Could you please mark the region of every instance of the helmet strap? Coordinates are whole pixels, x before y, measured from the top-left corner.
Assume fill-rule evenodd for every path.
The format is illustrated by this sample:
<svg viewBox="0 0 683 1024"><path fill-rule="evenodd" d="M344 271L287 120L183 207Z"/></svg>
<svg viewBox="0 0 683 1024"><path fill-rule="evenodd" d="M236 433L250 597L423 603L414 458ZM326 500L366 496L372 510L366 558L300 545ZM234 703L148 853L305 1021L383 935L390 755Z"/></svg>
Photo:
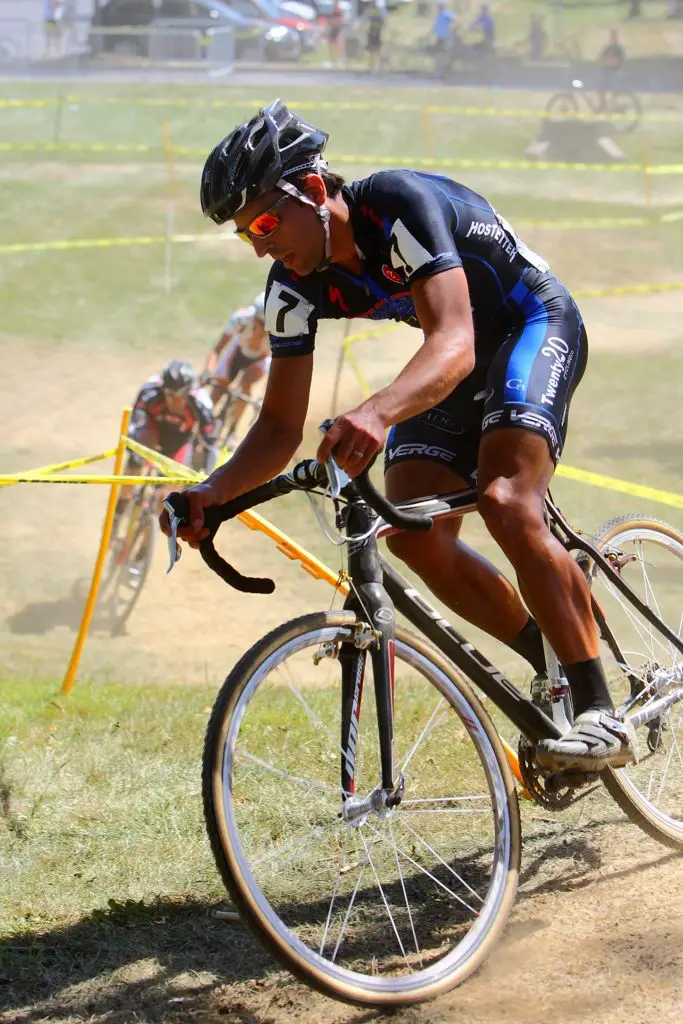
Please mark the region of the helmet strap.
<svg viewBox="0 0 683 1024"><path fill-rule="evenodd" d="M324 233L324 245L322 259L314 270L319 271L325 270L329 265L331 261L330 211L327 207L316 203L290 182L281 178L277 183L276 187L301 202L312 207L315 211L322 224Z"/></svg>

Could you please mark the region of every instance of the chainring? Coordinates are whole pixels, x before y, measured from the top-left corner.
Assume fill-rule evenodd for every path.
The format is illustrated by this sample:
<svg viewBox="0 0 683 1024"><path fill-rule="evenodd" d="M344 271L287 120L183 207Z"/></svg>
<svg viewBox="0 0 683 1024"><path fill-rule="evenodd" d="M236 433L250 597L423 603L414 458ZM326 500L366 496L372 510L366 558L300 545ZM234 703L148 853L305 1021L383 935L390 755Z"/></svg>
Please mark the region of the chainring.
<svg viewBox="0 0 683 1024"><path fill-rule="evenodd" d="M556 793L547 790L545 781L552 774L537 765L535 755L536 745L529 742L524 736L520 736L518 747L518 758L520 770L526 789L529 794L537 804L549 810L557 812L565 809L576 800L576 791L574 787L568 786Z"/></svg>

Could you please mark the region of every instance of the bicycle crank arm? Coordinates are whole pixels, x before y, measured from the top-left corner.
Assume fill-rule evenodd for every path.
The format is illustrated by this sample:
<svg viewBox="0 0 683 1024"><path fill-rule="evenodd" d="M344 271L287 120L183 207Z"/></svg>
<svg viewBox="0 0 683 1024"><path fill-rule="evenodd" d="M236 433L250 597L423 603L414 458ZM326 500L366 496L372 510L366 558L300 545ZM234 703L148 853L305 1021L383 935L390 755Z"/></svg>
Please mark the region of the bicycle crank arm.
<svg viewBox="0 0 683 1024"><path fill-rule="evenodd" d="M638 728L642 725L661 715L662 712L683 699L683 686L679 688L655 701L647 707L633 715L628 716L628 721L632 724L634 728Z"/></svg>

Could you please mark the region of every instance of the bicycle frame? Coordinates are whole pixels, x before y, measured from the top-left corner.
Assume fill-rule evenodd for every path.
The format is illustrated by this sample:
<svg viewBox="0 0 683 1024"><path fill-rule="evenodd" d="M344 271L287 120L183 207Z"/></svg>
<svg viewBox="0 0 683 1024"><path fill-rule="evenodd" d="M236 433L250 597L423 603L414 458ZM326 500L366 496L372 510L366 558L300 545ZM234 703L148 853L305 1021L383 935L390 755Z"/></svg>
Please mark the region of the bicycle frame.
<svg viewBox="0 0 683 1024"><path fill-rule="evenodd" d="M379 555L376 539L400 531L383 523L363 504L353 503L348 507L347 534L366 538L360 542L349 541L348 566L352 585L344 606L369 623L379 637L379 643L367 642L373 665L381 760L381 787L387 806L400 800L401 780L396 789L393 774L393 670L395 609L401 614L489 697L526 738L535 743L544 738L559 738L561 730L556 723L528 698L472 644L467 641L419 592ZM362 692L365 650L357 643L340 654L342 669L342 788L345 793L354 794L355 750ZM589 555L618 589L646 619L683 654L683 643L629 587L600 552L570 527L551 499L546 498L546 514L551 531L568 551L579 550ZM402 511L427 513L435 520L465 514L476 509L477 494L474 489L456 494L421 499L398 506ZM597 602L591 597L596 618L605 638L618 649L613 636L609 632Z"/></svg>

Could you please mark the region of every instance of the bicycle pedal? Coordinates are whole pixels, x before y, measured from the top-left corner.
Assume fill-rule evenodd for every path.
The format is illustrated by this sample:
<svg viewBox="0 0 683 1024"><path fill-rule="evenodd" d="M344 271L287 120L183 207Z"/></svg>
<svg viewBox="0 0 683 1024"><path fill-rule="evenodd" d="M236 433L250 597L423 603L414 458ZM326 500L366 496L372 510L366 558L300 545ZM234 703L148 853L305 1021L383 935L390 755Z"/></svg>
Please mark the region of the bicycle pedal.
<svg viewBox="0 0 683 1024"><path fill-rule="evenodd" d="M599 780L599 774L595 772L568 771L553 773L546 777L544 781L544 785L547 791L551 793L558 793L569 788L574 789L589 785L595 783Z"/></svg>

